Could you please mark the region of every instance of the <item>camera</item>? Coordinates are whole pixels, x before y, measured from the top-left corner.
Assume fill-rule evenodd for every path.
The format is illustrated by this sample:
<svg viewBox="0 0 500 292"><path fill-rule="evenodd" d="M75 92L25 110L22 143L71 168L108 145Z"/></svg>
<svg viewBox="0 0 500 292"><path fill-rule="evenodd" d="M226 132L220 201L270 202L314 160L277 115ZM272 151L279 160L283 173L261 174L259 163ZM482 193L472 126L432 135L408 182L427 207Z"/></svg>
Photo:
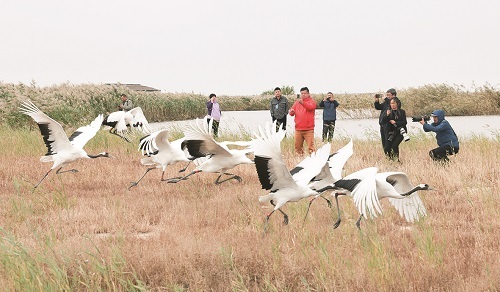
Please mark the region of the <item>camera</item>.
<svg viewBox="0 0 500 292"><path fill-rule="evenodd" d="M423 119L426 122L430 120L430 116L426 115L422 115L424 116L413 116L412 118L412 122L419 122Z"/></svg>
<svg viewBox="0 0 500 292"><path fill-rule="evenodd" d="M375 98L381 98L382 96L382 94L375 94Z"/></svg>
<svg viewBox="0 0 500 292"><path fill-rule="evenodd" d="M296 97L298 100L300 98L300 94L297 94Z"/></svg>
<svg viewBox="0 0 500 292"><path fill-rule="evenodd" d="M404 128L400 128L400 132L403 137L403 140L406 142L410 140L410 136L408 134L405 130Z"/></svg>

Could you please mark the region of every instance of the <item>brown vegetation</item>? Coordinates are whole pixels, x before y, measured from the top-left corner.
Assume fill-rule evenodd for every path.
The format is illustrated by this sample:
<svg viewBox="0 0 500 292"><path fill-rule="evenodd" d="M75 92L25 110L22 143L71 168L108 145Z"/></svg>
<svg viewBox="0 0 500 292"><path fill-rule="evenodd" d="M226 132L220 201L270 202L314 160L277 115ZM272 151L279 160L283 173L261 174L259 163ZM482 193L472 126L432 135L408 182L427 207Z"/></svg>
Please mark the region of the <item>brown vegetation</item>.
<svg viewBox="0 0 500 292"><path fill-rule="evenodd" d="M49 87L39 87L35 85L13 84L0 83L0 122L15 128L24 127L31 122L30 118L19 113L19 102L30 99L47 114L62 124L68 126L76 127L85 122L90 122L99 114L104 114L115 111L120 101L119 97L121 93L126 93L133 101L135 106L141 106L149 122L157 122L186 120L206 115L206 106L207 96L193 93L181 93L141 92L133 91L124 86L87 84L79 85L65 84ZM478 87L471 92L460 86L451 86L443 84L433 84L415 88L397 89L408 116L430 114L435 108L444 109L447 116L466 115L500 115L500 91L489 85ZM335 93L336 98L342 106L338 109L356 118L379 115L373 109L373 93ZM235 111L268 110L272 95L234 96L217 95L223 111ZM313 98L319 103L326 93L320 93L312 91ZM295 94L287 98L295 100Z"/></svg>
<svg viewBox="0 0 500 292"><path fill-rule="evenodd" d="M52 165L38 161L45 148L38 131L1 132L0 153L0 283L5 290L95 290L206 291L250 290L279 291L496 291L500 289L500 207L498 196L500 189L500 141L475 137L461 142L461 151L446 167L431 162L426 152L435 146L434 138L418 137L401 146L401 164L386 161L377 141L354 141L354 154L346 165L346 173L370 166L378 166L381 171L405 171L414 183L428 183L437 191L419 192L430 215L414 225L404 221L387 202L383 202L384 214L374 220L362 221L360 232L354 224L358 214L349 198L340 198L344 219L338 230L331 229L336 216L321 199L313 204L307 221L303 222L308 200L287 204L283 209L290 215L290 224L284 227L280 213L273 214L267 234L263 237L264 216L272 209L258 203L258 196L267 193L260 187L254 166L245 164L232 170L244 179L241 183L231 181L218 186L212 184L217 175L202 173L178 184L160 182L161 170L151 171L138 186L128 191L129 183L137 179L146 168L139 163L140 155L135 144L129 144L103 131L86 147L91 153L106 150L116 157L82 161L72 164L81 172L56 175L52 172L36 191L31 188ZM292 138L286 138L283 145L285 160L291 167L300 160L293 155ZM180 165L167 167L168 176L176 176ZM332 151L341 148L348 141L334 141Z"/></svg>

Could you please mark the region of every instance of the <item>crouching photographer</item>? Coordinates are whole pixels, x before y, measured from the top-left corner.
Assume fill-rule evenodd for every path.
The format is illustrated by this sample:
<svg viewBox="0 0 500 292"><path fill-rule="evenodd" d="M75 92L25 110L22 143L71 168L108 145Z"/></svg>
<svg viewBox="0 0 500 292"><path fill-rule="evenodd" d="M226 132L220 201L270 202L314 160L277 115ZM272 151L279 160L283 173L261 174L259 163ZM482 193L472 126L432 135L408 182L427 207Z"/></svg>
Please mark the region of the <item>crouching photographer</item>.
<svg viewBox="0 0 500 292"><path fill-rule="evenodd" d="M457 154L459 150L459 143L458 138L451 125L445 118L444 110L434 110L430 116L433 120L432 124L427 123L423 117L420 122L423 126L423 130L426 132L436 132L436 137L437 143L439 147L433 149L428 153L433 160L446 162L449 161L447 155Z"/></svg>
<svg viewBox="0 0 500 292"><path fill-rule="evenodd" d="M399 161L399 146L403 139L408 142L409 138L407 134L407 130L406 126L407 124L406 113L401 107L401 101L395 96L390 102L390 109L387 110L385 115L382 118L382 122L387 124L387 135L386 133L387 140L384 146L384 152L386 156L390 159L395 161Z"/></svg>

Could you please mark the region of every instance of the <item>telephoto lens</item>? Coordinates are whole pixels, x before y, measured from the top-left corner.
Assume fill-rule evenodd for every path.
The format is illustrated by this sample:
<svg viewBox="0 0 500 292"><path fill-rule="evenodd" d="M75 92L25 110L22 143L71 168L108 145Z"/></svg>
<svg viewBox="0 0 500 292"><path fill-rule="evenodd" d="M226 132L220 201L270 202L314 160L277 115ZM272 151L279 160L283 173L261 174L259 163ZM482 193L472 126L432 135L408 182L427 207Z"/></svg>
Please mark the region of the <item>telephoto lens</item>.
<svg viewBox="0 0 500 292"><path fill-rule="evenodd" d="M403 137L405 142L409 141L410 140L410 136L407 133L404 128L400 128L400 132Z"/></svg>

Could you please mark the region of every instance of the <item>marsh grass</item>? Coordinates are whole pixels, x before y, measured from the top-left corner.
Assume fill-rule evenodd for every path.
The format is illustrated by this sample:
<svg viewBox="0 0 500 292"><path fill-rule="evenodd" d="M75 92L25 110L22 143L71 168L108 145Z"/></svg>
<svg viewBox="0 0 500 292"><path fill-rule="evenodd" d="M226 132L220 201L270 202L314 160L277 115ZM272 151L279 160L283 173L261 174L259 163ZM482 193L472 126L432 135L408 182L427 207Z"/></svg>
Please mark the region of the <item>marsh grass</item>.
<svg viewBox="0 0 500 292"><path fill-rule="evenodd" d="M39 87L34 84L29 85L4 83L0 82L0 122L14 128L35 126L29 117L19 112L19 106L22 101L29 99L43 111L61 124L75 128L90 122L99 114L104 114L115 111L120 101L119 94L124 93L132 99L135 106L141 106L149 122L156 122L186 120L205 116L207 96L193 93L153 93L132 91L123 86L90 84L75 85L71 84L64 84L47 87ZM487 84L469 91L459 85L453 86L442 84L432 84L414 88L398 89L398 95L401 99L408 116L415 115L429 114L433 109L444 109L448 116L459 115L500 115L500 91ZM336 93L335 96L341 105L339 110L351 117L358 118L378 115L378 111L373 110L373 93ZM223 111L241 111L268 110L272 95L234 96L217 95ZM327 93L316 93L312 90L312 96L318 103ZM287 96L292 103L295 99L295 95Z"/></svg>
<svg viewBox="0 0 500 292"><path fill-rule="evenodd" d="M437 190L420 193L430 215L411 225L403 220L386 200L382 202L384 213L377 218L361 221L361 232L353 225L359 216L350 198L340 197L343 222L337 230L331 228L337 216L322 199L312 205L308 219L304 221L308 200L287 204L283 209L290 217L289 225L283 226L281 213L273 214L267 234L263 236L264 217L272 208L258 203L258 196L266 193L260 185L253 165L239 166L232 170L244 179L241 183L231 181L218 186L214 185L215 174L197 174L189 180L174 185L160 182L161 170L151 171L138 186L128 192L127 187L146 170L139 162L140 154L136 149L137 140L129 144L103 130L85 148L90 154L107 150L115 157L80 161L73 164L80 172L57 175L51 173L35 192L32 187L52 165L38 161L46 149L38 131L2 129L0 145L0 283L5 290L84 291L187 291L215 290L220 291L301 291L308 290L331 291L497 291L500 287L500 222L500 207L498 196L500 189L500 140L477 137L462 139L460 153L446 166L435 164L428 158L427 151L434 147L435 140L427 135L416 136L401 145L401 163L392 163L384 159L378 140L354 140L354 154L345 166L346 173L370 166L378 166L381 171L405 171L415 183L427 182ZM287 166L292 167L302 159L293 155L293 138L286 137L282 146ZM177 176L180 165L167 167L167 177ZM333 141L332 152L346 144L347 138ZM247 137L231 135L220 138L240 140Z"/></svg>

